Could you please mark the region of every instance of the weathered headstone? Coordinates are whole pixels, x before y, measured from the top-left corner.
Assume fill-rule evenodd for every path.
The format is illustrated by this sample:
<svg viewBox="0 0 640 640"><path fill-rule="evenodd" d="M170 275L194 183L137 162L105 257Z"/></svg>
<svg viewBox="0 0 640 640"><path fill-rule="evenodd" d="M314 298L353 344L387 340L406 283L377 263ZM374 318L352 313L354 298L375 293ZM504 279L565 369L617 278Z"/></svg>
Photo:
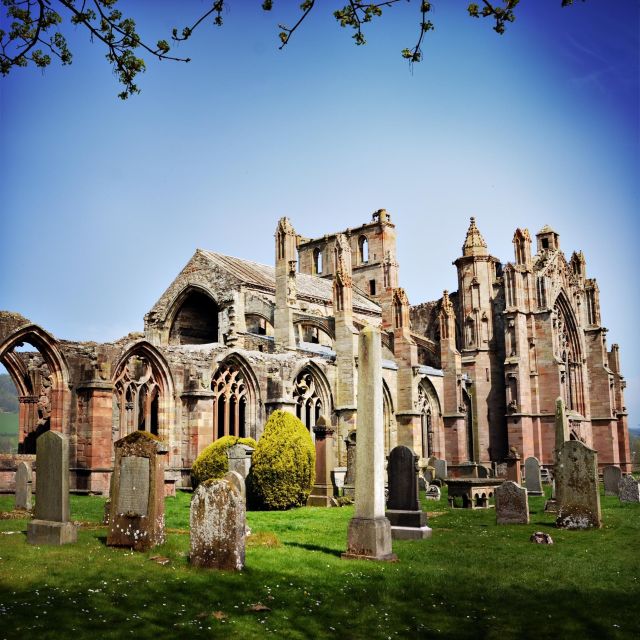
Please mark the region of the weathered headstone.
<svg viewBox="0 0 640 640"><path fill-rule="evenodd" d="M333 466L333 439L334 429L329 425L324 417L320 416L313 430L315 437L315 482L307 502L308 506L321 506L325 507L338 505L333 496L333 484L331 480L331 470Z"/></svg>
<svg viewBox="0 0 640 640"><path fill-rule="evenodd" d="M495 501L496 517L497 524L529 524L529 514L527 489L521 487L513 481L505 481L495 489L494 497Z"/></svg>
<svg viewBox="0 0 640 640"><path fill-rule="evenodd" d="M28 524L27 533L28 542L35 545L42 544L60 545L77 541L77 530L75 525L69 521L70 514L69 501L69 454L67 437L59 432L47 431L36 440L36 458L37 476L35 518Z"/></svg>
<svg viewBox="0 0 640 640"><path fill-rule="evenodd" d="M392 449L389 455L387 471L388 477L388 492L387 509L385 513L391 524L391 531L393 539L421 539L431 536L431 530L427 525L427 516L420 508L418 496L418 458L410 448L401 445Z"/></svg>
<svg viewBox="0 0 640 640"><path fill-rule="evenodd" d="M32 472L30 463L22 461L18 464L15 476L15 509L32 510Z"/></svg>
<svg viewBox="0 0 640 640"><path fill-rule="evenodd" d="M622 472L619 466L611 465L604 467L603 472L604 490L605 496L619 496L619 483L622 477Z"/></svg>
<svg viewBox="0 0 640 640"><path fill-rule="evenodd" d="M539 496L543 495L542 482L540 468L540 463L536 457L531 456L525 459L525 486L529 495Z"/></svg>
<svg viewBox="0 0 640 640"><path fill-rule="evenodd" d="M246 503L246 487L245 480L239 472L233 471L229 471L224 475L223 479L228 481L238 492Z"/></svg>
<svg viewBox="0 0 640 640"><path fill-rule="evenodd" d="M232 570L242 570L245 559L246 523L245 502L240 493L228 479L221 480L209 480L200 484L192 497L190 511L190 564L199 567Z"/></svg>
<svg viewBox="0 0 640 640"><path fill-rule="evenodd" d="M355 494L356 462L357 457L356 446L357 434L355 430L352 430L347 436L344 441L346 446L347 462L346 474L345 474L343 486L343 495L353 498Z"/></svg>
<svg viewBox="0 0 640 640"><path fill-rule="evenodd" d="M434 484L430 484L427 488L425 492L425 499L430 500L437 501L441 499L441 490L438 486Z"/></svg>
<svg viewBox="0 0 640 640"><path fill-rule="evenodd" d="M556 525L563 528L578 529L601 526L601 518L599 488L597 468L597 452L587 447L578 440L564 442L558 454L556 465L556 497L558 508L558 515L556 521Z"/></svg>
<svg viewBox="0 0 640 640"><path fill-rule="evenodd" d="M149 549L164 542L164 456L167 452L166 444L145 431L137 431L119 440L114 444L115 452L114 470L111 478L109 528L107 538L107 545L128 547L140 551Z"/></svg>
<svg viewBox="0 0 640 640"><path fill-rule="evenodd" d="M442 459L434 459L433 466L435 470L435 479L445 480L447 477L447 464L446 460Z"/></svg>
<svg viewBox="0 0 640 640"><path fill-rule="evenodd" d="M519 485L522 484L520 460L522 460L516 449L512 447L505 459L507 467L507 479Z"/></svg>
<svg viewBox="0 0 640 640"><path fill-rule="evenodd" d="M626 475L621 478L619 484L619 498L621 502L640 502L640 484L637 478L636 478L631 475Z"/></svg>
<svg viewBox="0 0 640 640"><path fill-rule="evenodd" d="M237 444L227 449L228 462L230 471L237 471L246 481L251 465L252 455L254 450L252 447L241 444Z"/></svg>
<svg viewBox="0 0 640 640"><path fill-rule="evenodd" d="M377 560L395 560L396 556L392 552L391 524L384 514L385 507L384 484L384 452L381 339L380 330L372 327L365 327L360 331L358 357L358 429L355 495L355 513L349 524L347 550L341 557L348 559L363 558Z"/></svg>

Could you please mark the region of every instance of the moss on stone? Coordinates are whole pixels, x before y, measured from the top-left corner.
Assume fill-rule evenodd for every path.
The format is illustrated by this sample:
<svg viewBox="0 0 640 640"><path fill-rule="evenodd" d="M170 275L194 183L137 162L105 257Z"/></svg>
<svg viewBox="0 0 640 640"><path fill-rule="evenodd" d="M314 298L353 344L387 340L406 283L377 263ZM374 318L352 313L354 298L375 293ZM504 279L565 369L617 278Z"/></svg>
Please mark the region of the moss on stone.
<svg viewBox="0 0 640 640"><path fill-rule="evenodd" d="M237 444L245 445L254 448L256 447L256 441L252 438L244 438L233 436L223 436L205 448L196 459L192 467L191 474L192 487L195 490L199 484L208 480L222 478L229 470L227 450Z"/></svg>
<svg viewBox="0 0 640 640"><path fill-rule="evenodd" d="M293 507L305 505L315 480L315 449L309 432L299 419L287 412L276 410L269 417L252 458L252 466L247 481L247 492L250 506L257 509L276 510L285 510Z"/></svg>

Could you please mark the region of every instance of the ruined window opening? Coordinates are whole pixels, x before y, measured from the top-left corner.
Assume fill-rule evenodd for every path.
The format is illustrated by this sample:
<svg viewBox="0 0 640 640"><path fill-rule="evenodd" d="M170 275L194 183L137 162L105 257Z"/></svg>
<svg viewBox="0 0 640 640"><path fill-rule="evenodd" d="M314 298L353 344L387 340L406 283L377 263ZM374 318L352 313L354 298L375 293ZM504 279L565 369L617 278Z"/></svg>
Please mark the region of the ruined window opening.
<svg viewBox="0 0 640 640"><path fill-rule="evenodd" d="M376 295L376 283L375 279L373 279L369 281L369 291L372 296Z"/></svg>
<svg viewBox="0 0 640 640"><path fill-rule="evenodd" d="M319 248L315 248L313 252L314 266L314 273L320 275L323 271L323 251Z"/></svg>
<svg viewBox="0 0 640 640"><path fill-rule="evenodd" d="M296 378L294 382L294 387L293 396L296 403L296 415L310 431L315 424L322 413L322 402L316 390L316 384L312 374L307 370L303 370Z"/></svg>
<svg viewBox="0 0 640 640"><path fill-rule="evenodd" d="M206 344L218 342L218 318L219 308L215 301L202 291L191 291L186 296L174 318L171 328L169 338L169 344Z"/></svg>
<svg viewBox="0 0 640 640"><path fill-rule="evenodd" d="M541 238L541 245L543 249L548 249L549 247L549 242L547 238L543 238L542 240Z"/></svg>
<svg viewBox="0 0 640 640"><path fill-rule="evenodd" d="M358 241L359 249L359 258L360 264L364 264L368 263L369 259L369 245L368 240L365 236L361 236Z"/></svg>
<svg viewBox="0 0 640 640"><path fill-rule="evenodd" d="M223 364L216 372L212 380L211 388L214 393L214 404L213 415L214 419L213 432L215 440L228 435L243 437L246 432L246 406L248 390L242 373L233 366Z"/></svg>

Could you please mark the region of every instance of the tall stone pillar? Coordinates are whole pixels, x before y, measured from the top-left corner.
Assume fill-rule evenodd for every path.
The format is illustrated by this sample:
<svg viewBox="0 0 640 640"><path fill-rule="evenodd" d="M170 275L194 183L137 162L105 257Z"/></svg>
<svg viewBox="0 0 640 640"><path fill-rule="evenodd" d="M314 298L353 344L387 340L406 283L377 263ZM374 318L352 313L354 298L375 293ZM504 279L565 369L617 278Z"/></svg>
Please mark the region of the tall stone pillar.
<svg viewBox="0 0 640 640"><path fill-rule="evenodd" d="M280 352L297 348L293 320L293 308L297 303L296 288L297 251L295 231L288 219L284 217L279 220L275 235L276 245L276 261L275 265L276 287L276 300L274 336L276 348Z"/></svg>
<svg viewBox="0 0 640 640"><path fill-rule="evenodd" d="M391 529L390 522L385 516L384 473L384 452L381 339L380 331L372 327L364 327L359 336L358 416L355 504L355 514L349 523L347 551L341 556L346 559L367 559L392 561L397 558L392 552Z"/></svg>

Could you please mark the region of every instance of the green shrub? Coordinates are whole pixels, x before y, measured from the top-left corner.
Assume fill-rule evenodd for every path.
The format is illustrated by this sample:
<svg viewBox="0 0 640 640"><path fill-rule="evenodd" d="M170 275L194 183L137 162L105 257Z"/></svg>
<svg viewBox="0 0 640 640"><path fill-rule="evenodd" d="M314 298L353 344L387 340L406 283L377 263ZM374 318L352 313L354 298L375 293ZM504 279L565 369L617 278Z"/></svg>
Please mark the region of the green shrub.
<svg viewBox="0 0 640 640"><path fill-rule="evenodd" d="M244 438L233 436L225 436L215 441L204 449L197 458L194 463L191 470L191 480L193 489L196 489L199 484L207 480L222 478L229 470L227 450L237 444L245 445L256 448L256 441L252 438Z"/></svg>
<svg viewBox="0 0 640 640"><path fill-rule="evenodd" d="M315 449L309 432L300 420L290 413L277 409L270 415L252 458L252 466L247 481L247 493L250 506L257 509L276 510L284 510L297 506L305 505L315 480Z"/></svg>

